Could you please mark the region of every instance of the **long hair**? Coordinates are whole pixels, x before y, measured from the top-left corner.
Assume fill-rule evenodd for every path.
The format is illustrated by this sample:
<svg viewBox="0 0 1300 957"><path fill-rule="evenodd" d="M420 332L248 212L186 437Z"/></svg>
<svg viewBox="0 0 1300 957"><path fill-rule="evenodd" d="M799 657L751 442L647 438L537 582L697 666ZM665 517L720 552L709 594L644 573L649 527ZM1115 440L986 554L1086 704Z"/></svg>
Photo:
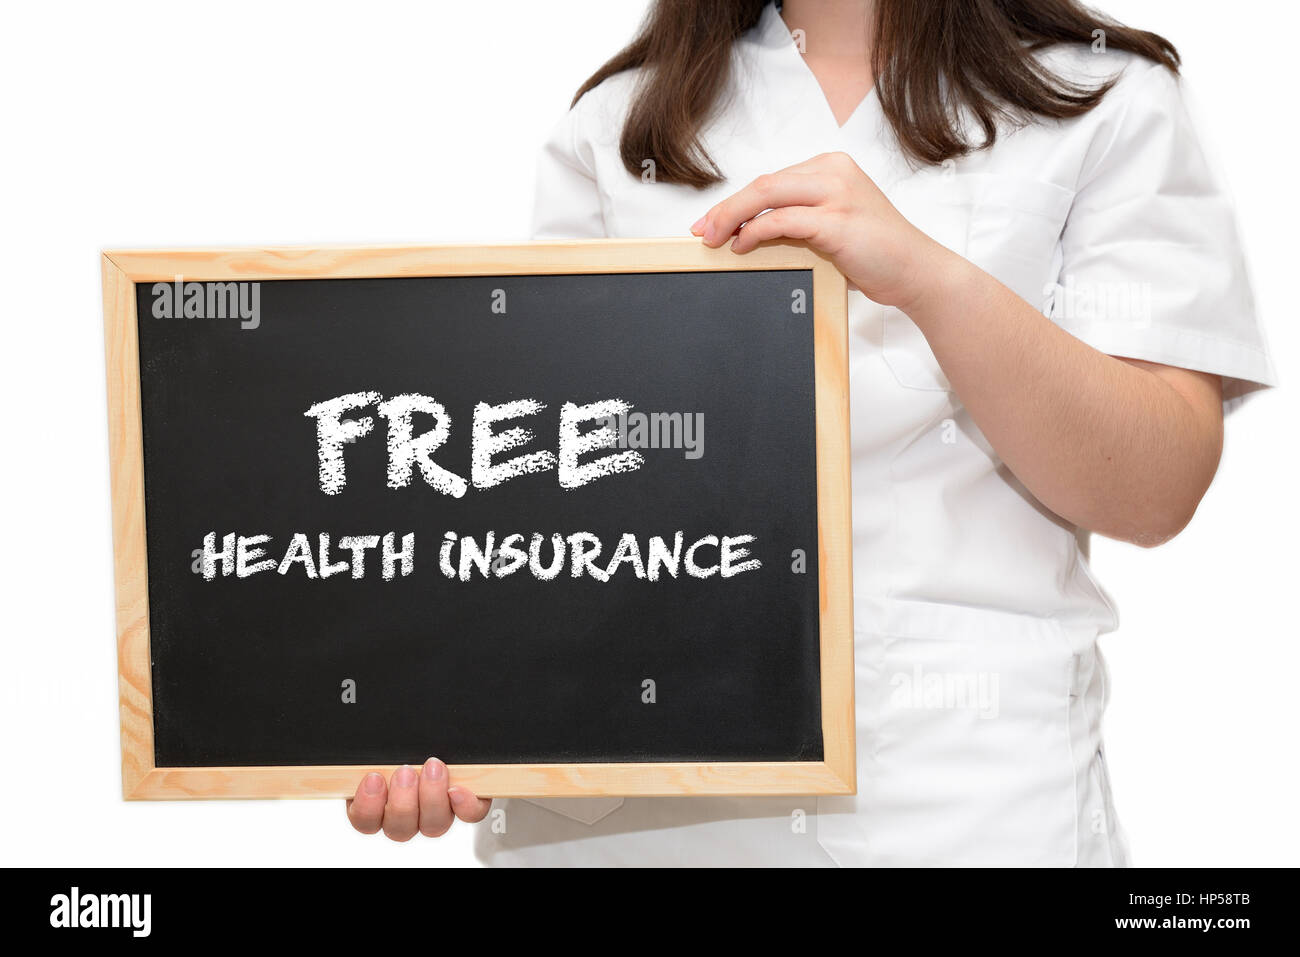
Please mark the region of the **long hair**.
<svg viewBox="0 0 1300 957"><path fill-rule="evenodd" d="M876 0L872 68L881 107L904 152L914 161L931 165L992 145L1004 124L1022 124L1036 117L1063 119L1084 114L1096 106L1113 85L1114 79L1083 87L1050 71L1035 53L1057 43L1104 43L1104 48L1135 53L1177 72L1181 61L1175 47L1161 35L1128 27L1092 11L1075 0ZM644 23L632 42L597 70L578 90L574 102L609 76L638 67L643 74L621 134L620 153L626 169L639 176L643 159L654 158L657 180L705 188L724 178L700 141L701 130L728 85L733 43L757 23L768 0L655 0ZM973 141L960 120L964 112L973 117L983 136Z"/></svg>

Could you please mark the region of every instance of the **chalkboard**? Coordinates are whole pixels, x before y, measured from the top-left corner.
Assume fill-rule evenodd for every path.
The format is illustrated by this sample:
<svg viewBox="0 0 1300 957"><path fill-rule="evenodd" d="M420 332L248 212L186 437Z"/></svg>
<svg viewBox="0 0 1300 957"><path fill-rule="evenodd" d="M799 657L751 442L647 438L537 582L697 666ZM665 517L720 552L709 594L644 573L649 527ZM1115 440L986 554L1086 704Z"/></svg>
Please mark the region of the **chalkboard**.
<svg viewBox="0 0 1300 957"><path fill-rule="evenodd" d="M484 795L627 793L841 793L852 788L851 708L843 278L801 246L772 246L745 257L708 251L696 242L606 243L489 247L105 254L111 399L133 426L129 444L114 442L114 477L135 460L130 496L143 521L143 567L123 586L124 537L117 536L119 592L145 620L118 623L123 690L124 785L130 798L351 792L362 773L437 756ZM130 628L145 632L141 661Z"/></svg>

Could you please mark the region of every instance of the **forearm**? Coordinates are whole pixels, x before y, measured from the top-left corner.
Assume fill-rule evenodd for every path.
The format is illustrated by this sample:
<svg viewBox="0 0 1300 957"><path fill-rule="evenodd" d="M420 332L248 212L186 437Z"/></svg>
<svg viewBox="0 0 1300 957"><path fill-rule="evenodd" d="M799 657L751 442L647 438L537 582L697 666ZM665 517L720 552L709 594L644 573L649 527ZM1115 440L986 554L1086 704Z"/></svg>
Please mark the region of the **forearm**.
<svg viewBox="0 0 1300 957"><path fill-rule="evenodd" d="M1171 381L1151 370L1158 368L1107 356L1065 332L1001 283L958 256L939 247L931 253L924 291L904 309L925 335L955 392L1002 460L1037 499L1065 520L1099 533L1143 545L1159 544L1176 534L1190 518L1217 468L1222 436L1219 383Z"/></svg>

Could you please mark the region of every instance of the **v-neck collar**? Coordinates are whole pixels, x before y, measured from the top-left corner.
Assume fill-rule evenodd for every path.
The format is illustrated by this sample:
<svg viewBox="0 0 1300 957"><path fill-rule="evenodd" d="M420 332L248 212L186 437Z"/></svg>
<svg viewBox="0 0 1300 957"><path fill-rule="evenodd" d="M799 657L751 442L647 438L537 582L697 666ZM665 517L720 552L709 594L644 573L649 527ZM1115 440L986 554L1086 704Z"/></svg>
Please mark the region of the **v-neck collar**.
<svg viewBox="0 0 1300 957"><path fill-rule="evenodd" d="M770 2L763 10L756 28L756 38L761 46L768 49L779 64L789 70L789 76L808 91L806 95L818 102L819 125L826 127L826 132L837 138L846 136L863 123L866 115L877 110L878 104L875 85L867 92L842 125L837 122L832 108L819 81L798 50L793 37L775 2Z"/></svg>

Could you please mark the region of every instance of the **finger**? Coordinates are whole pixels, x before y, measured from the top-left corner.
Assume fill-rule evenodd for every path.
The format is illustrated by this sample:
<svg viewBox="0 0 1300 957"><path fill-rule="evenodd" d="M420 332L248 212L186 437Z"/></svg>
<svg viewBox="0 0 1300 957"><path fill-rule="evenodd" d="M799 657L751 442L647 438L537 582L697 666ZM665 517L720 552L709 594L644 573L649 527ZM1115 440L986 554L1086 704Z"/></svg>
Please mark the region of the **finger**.
<svg viewBox="0 0 1300 957"><path fill-rule="evenodd" d="M824 173L837 174L861 169L852 158L845 152L834 152L822 153L778 171L782 173Z"/></svg>
<svg viewBox="0 0 1300 957"><path fill-rule="evenodd" d="M355 796L347 801L347 812L349 820L354 828L364 834L375 834L382 825L387 795L385 781L382 775L371 771L359 783Z"/></svg>
<svg viewBox="0 0 1300 957"><path fill-rule="evenodd" d="M831 184L839 177L861 171L852 157L842 151L823 153L776 171L775 175L794 174L816 175L820 177L826 194L829 195ZM692 234L702 237L707 220L716 207L711 208L691 228Z"/></svg>
<svg viewBox="0 0 1300 957"><path fill-rule="evenodd" d="M762 242L779 238L813 240L819 235L819 220L826 214L807 206L791 206L769 211L746 222L732 243L731 249L737 253L747 253Z"/></svg>
<svg viewBox="0 0 1300 957"><path fill-rule="evenodd" d="M423 767L418 787L419 805L419 831L427 837L438 837L445 833L452 825L454 818L448 794L448 776L446 766L437 758L430 758Z"/></svg>
<svg viewBox="0 0 1300 957"><path fill-rule="evenodd" d="M388 800L384 810L383 829L386 836L391 840L401 842L408 841L418 832L419 812L417 777L416 772L409 766L403 766L395 771L389 783Z"/></svg>
<svg viewBox="0 0 1300 957"><path fill-rule="evenodd" d="M761 176L739 191L713 207L697 225L706 245L719 247L745 222L757 216L765 210L791 206L817 206L828 198L829 188L823 177L814 173L781 172Z"/></svg>
<svg viewBox="0 0 1300 957"><path fill-rule="evenodd" d="M448 793L455 816L465 823L478 823L486 816L491 805L491 799L480 799L471 791L467 788L455 786L450 788Z"/></svg>

